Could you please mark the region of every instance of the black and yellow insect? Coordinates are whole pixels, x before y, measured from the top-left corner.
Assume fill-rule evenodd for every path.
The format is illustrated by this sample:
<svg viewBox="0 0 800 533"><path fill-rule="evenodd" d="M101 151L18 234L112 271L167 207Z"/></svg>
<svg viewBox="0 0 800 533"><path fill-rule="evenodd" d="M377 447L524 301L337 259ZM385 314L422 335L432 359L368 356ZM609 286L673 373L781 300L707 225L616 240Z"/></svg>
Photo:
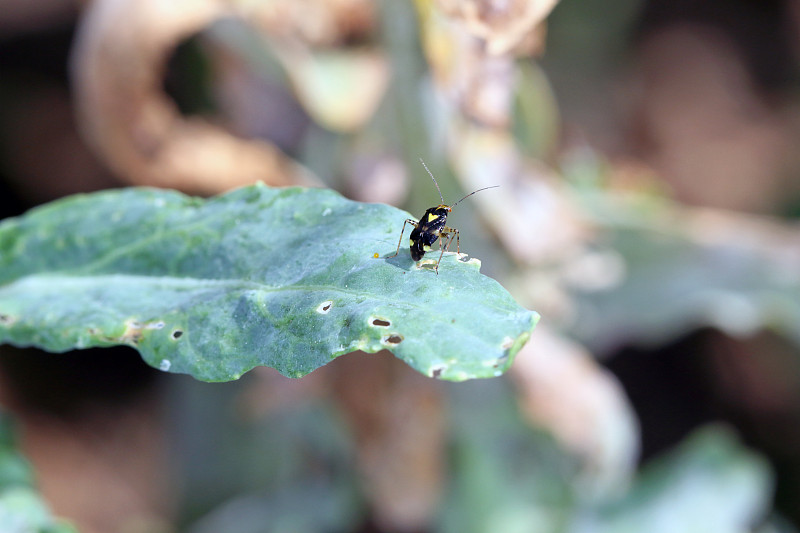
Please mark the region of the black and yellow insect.
<svg viewBox="0 0 800 533"><path fill-rule="evenodd" d="M460 253L460 243L459 230L446 226L447 216L457 204L475 193L499 186L492 186L479 189L468 194L452 205L445 205L439 186L433 175L423 161L420 159L423 166L433 180L442 201L438 206L427 209L419 221L408 219L404 222L396 253L389 257L394 257L398 255L407 223L415 226L410 235L410 253L413 260L418 262L428 252L436 241L440 239L440 255L435 265L435 270L438 276L438 267L444 252L448 250L454 236L457 243L457 253Z"/></svg>

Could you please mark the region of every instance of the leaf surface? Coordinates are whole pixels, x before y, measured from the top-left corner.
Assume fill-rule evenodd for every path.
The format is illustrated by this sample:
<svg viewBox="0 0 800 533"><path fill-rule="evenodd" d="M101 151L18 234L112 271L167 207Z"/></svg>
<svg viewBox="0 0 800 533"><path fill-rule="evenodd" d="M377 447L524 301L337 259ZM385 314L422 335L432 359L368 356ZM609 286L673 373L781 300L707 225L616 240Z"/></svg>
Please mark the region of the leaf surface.
<svg viewBox="0 0 800 533"><path fill-rule="evenodd" d="M397 258L393 256L406 213L387 205L352 202L329 190L296 188L275 189L255 184L206 201L171 191L136 188L73 196L0 223L0 341L58 352L95 346L128 345L137 349L148 363L163 370L186 373L206 381L231 381L257 365L271 366L287 376L300 377L343 354L358 350L372 352L387 349L425 375L456 381L502 374L529 336L539 316L519 306L497 282L479 273L480 262L445 253L437 276L429 264L412 262L406 243ZM439 252L424 257L436 261Z"/></svg>

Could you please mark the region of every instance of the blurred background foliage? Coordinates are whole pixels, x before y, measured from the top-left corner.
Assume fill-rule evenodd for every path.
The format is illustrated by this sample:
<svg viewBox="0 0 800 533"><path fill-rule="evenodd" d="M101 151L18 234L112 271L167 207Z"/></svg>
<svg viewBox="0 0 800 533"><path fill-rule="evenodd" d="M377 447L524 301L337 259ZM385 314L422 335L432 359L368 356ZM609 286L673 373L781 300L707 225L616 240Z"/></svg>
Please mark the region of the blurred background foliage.
<svg viewBox="0 0 800 533"><path fill-rule="evenodd" d="M798 88L800 5L796 0L561 0L294 0L4 0L0 12L0 216L10 216L66 194L129 185L168 187L206 196L254 181L331 187L356 200L399 204L417 215L439 200L418 159L427 161L449 202L478 187L501 185L460 205L451 217L467 251L543 321L506 378L446 385L423 377L386 355L350 354L298 381L257 369L234 384L205 384L151 370L124 347L57 355L1 347L0 400L16 421L18 440L49 508L87 532L629 532L792 532L800 525L800 210ZM14 509L19 487L31 481L5 437L0 466L0 517ZM47 508L28 490L27 513L50 523Z"/></svg>

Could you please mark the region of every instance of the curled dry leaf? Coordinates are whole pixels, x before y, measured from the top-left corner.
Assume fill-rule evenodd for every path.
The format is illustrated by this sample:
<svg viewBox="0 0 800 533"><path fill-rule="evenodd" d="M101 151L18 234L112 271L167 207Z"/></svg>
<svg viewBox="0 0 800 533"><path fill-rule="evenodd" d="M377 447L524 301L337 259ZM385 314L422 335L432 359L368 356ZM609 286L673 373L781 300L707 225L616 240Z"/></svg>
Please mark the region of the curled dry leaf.
<svg viewBox="0 0 800 533"><path fill-rule="evenodd" d="M619 383L608 371L603 370L583 347L558 335L545 327L540 326L533 342L524 347L510 373L518 386L521 407L534 423L550 430L565 447L584 461L583 480L588 491L623 490L635 467L639 446L638 425L631 407Z"/></svg>
<svg viewBox="0 0 800 533"><path fill-rule="evenodd" d="M231 14L228 4L219 0L179 0L168 2L157 0L97 0L89 5L81 23L73 52L73 78L79 122L87 141L113 170L134 184L176 188L197 193L211 194L260 180L272 185L307 184L314 183L308 174L266 142L240 139L204 121L181 116L176 106L163 92L162 79L168 57L181 40L199 31L217 19Z"/></svg>

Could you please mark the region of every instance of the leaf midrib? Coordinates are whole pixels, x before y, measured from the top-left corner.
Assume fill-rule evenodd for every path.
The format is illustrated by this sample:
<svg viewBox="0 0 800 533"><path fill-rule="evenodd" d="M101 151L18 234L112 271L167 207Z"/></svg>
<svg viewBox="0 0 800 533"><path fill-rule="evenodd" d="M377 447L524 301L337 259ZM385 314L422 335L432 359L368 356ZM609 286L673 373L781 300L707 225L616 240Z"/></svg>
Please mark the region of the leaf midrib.
<svg viewBox="0 0 800 533"><path fill-rule="evenodd" d="M107 274L87 276L81 276L45 274L36 273L18 279L10 283L0 286L0 294L7 288L20 285L48 283L53 285L90 286L102 285L112 280L116 282L123 281L128 284L156 286L164 284L176 289L194 290L198 289L219 287L237 291L252 290L275 293L295 291L336 292L349 295L365 297L371 299L398 302L396 298L382 297L373 292L356 290L333 285L299 285L273 286L254 281L234 279L217 279L164 276L148 276L125 274ZM415 303L410 300L403 300L403 304L414 309L426 309L430 307L427 303ZM502 312L508 312L507 307L501 307L484 302L486 306Z"/></svg>

